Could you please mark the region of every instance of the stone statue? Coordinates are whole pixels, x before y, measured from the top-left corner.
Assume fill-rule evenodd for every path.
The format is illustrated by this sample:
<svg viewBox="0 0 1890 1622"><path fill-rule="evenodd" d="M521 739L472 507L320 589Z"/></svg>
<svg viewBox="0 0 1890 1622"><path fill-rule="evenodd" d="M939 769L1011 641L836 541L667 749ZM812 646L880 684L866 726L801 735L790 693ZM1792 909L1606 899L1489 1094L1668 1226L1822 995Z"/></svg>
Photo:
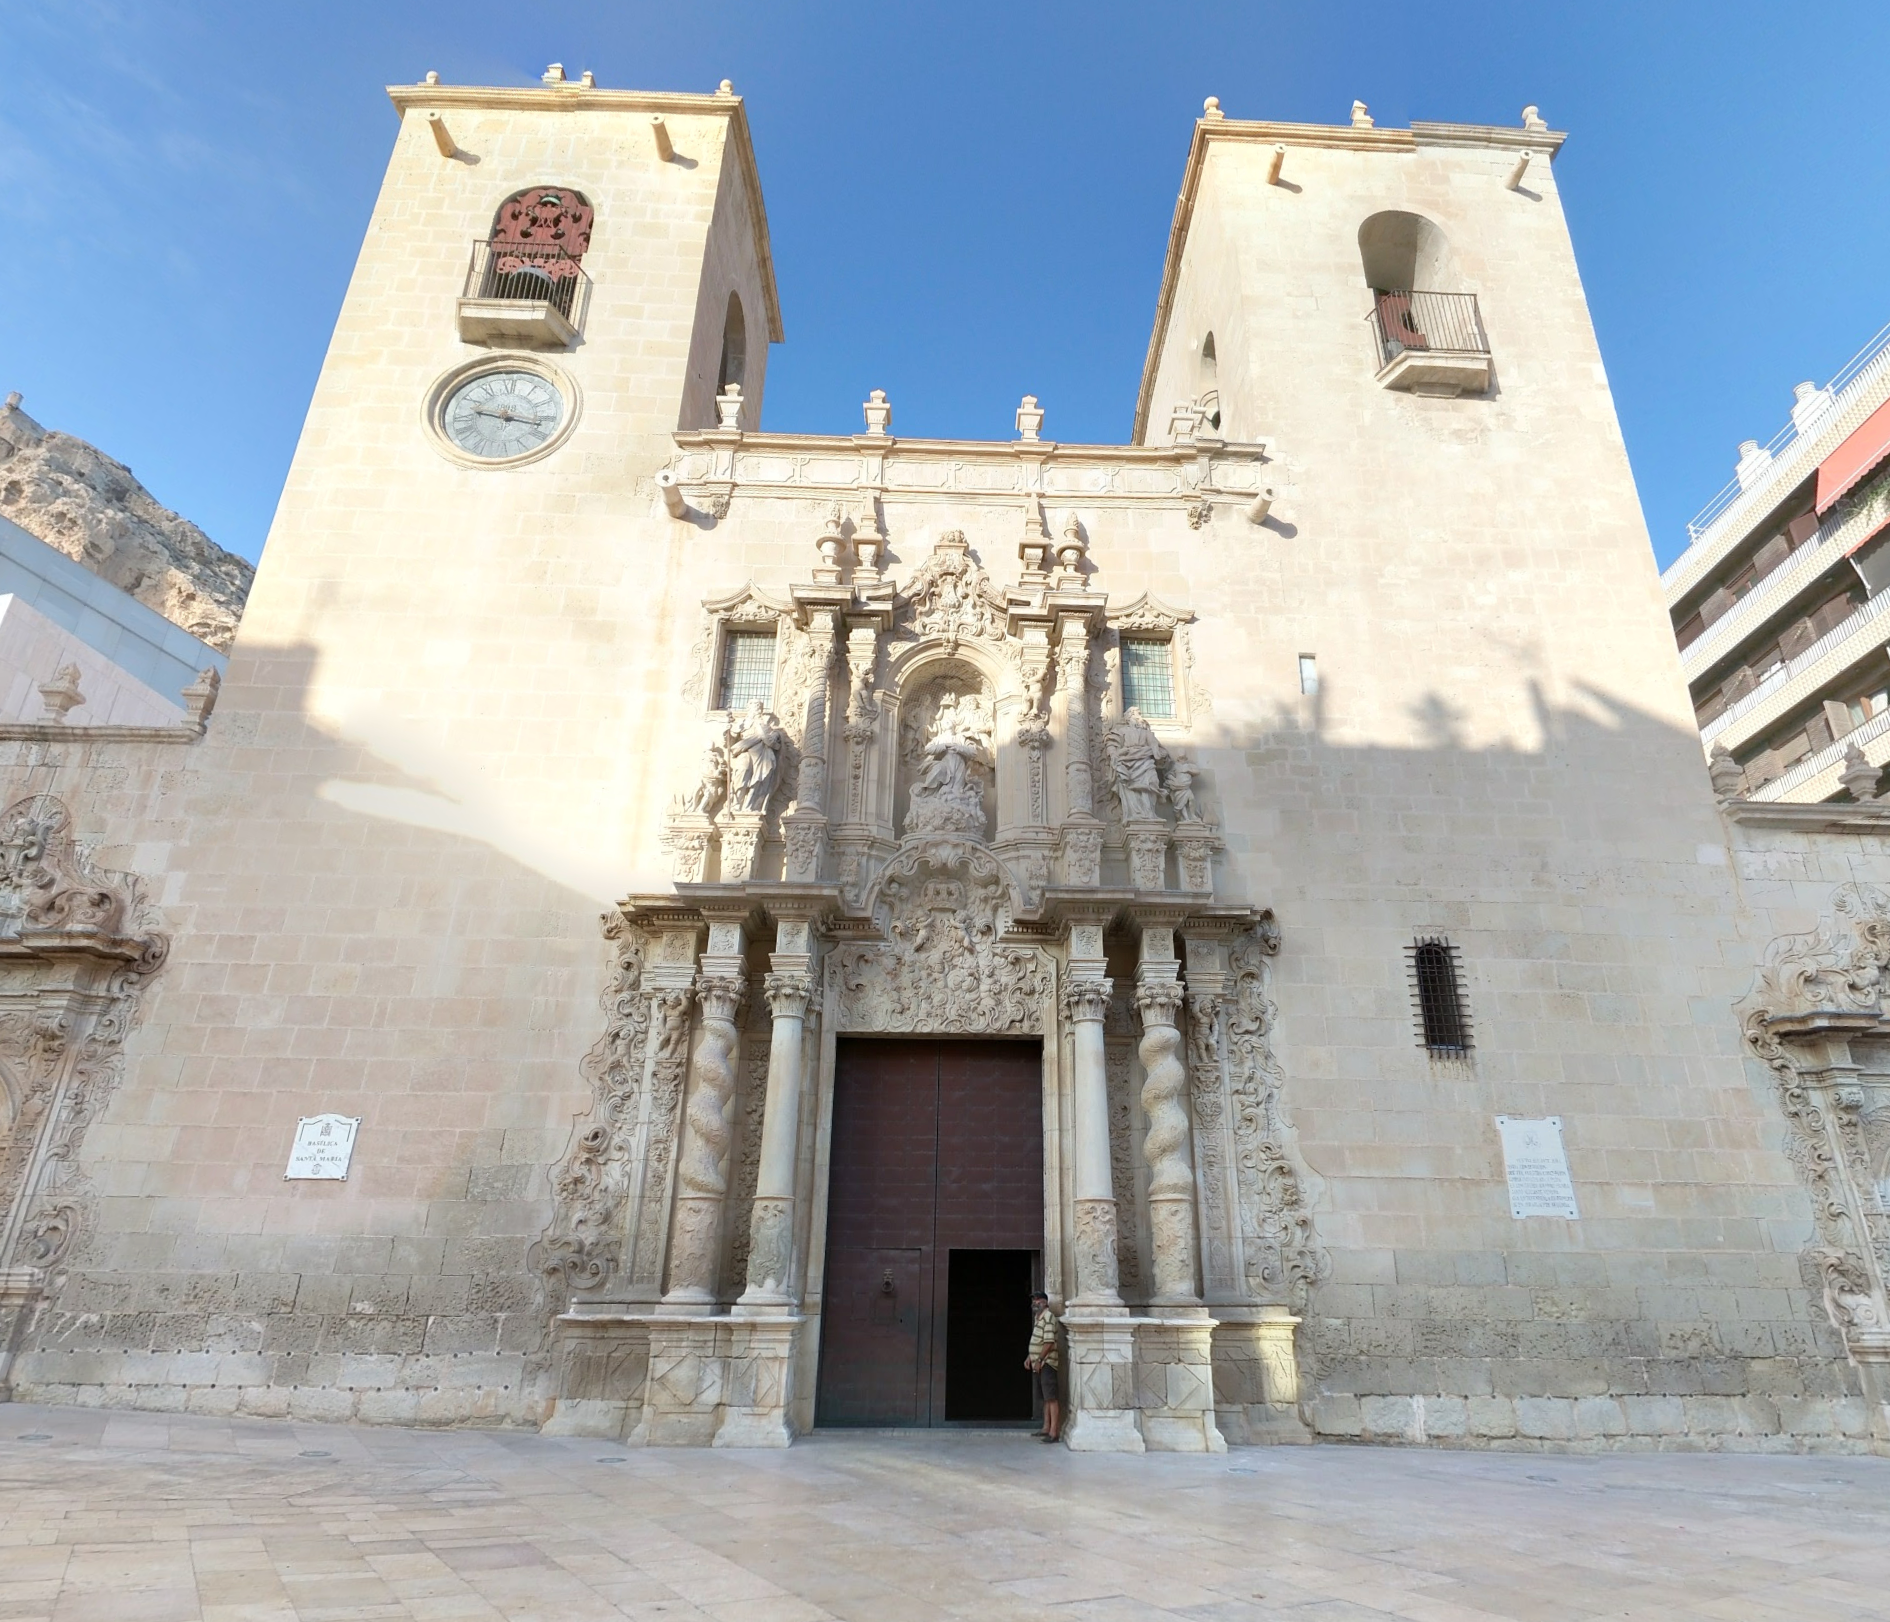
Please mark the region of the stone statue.
<svg viewBox="0 0 1890 1622"><path fill-rule="evenodd" d="M1178 824L1200 823L1204 820L1198 806L1193 787L1194 782L1200 774L1200 767L1185 757L1174 757L1170 762L1164 779L1167 798L1175 810Z"/></svg>
<svg viewBox="0 0 1890 1622"><path fill-rule="evenodd" d="M1105 742L1112 778L1124 821L1161 819L1164 800L1163 771L1172 764L1169 756L1137 709L1131 707L1109 731Z"/></svg>
<svg viewBox="0 0 1890 1622"><path fill-rule="evenodd" d="M938 699L922 749L911 791L906 832L954 832L982 834L985 827L984 797L990 761L990 723L982 703L975 694L947 692Z"/></svg>
<svg viewBox="0 0 1890 1622"><path fill-rule="evenodd" d="M758 700L753 700L740 721L732 724L727 735L726 752L728 764L727 804L731 812L764 814L779 780L782 753L787 740L777 718Z"/></svg>
<svg viewBox="0 0 1890 1622"><path fill-rule="evenodd" d="M712 743L705 753L702 775L694 790L681 801L680 810L712 817L720 807L727 793L729 778L728 757L723 745Z"/></svg>

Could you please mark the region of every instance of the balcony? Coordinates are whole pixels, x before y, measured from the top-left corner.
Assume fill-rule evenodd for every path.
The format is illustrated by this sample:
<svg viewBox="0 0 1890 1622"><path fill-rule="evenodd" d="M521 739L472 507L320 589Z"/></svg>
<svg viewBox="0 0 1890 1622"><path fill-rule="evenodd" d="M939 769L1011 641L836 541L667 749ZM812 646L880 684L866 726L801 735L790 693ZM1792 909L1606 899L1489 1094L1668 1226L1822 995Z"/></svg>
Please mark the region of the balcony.
<svg viewBox="0 0 1890 1622"><path fill-rule="evenodd" d="M474 242L464 291L456 306L460 339L469 343L543 349L568 349L580 332L591 285L577 258L556 246L495 240Z"/></svg>
<svg viewBox="0 0 1890 1622"><path fill-rule="evenodd" d="M1373 308L1368 316L1377 348L1380 385L1420 394L1449 397L1488 390L1492 360L1474 294L1374 289Z"/></svg>

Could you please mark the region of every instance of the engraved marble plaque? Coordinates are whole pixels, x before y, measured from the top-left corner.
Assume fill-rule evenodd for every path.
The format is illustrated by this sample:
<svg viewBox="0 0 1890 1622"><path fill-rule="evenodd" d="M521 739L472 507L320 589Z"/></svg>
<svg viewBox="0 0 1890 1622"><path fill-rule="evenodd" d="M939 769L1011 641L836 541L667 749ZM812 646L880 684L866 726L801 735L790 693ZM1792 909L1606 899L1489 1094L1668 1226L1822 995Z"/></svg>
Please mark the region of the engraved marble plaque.
<svg viewBox="0 0 1890 1622"><path fill-rule="evenodd" d="M299 1119L293 1146L284 1179L346 1180L354 1144L361 1118L349 1118L334 1113Z"/></svg>
<svg viewBox="0 0 1890 1622"><path fill-rule="evenodd" d="M1563 1143L1560 1117L1529 1119L1499 1116L1495 1119L1501 1136L1512 1217L1548 1216L1579 1220L1579 1213Z"/></svg>

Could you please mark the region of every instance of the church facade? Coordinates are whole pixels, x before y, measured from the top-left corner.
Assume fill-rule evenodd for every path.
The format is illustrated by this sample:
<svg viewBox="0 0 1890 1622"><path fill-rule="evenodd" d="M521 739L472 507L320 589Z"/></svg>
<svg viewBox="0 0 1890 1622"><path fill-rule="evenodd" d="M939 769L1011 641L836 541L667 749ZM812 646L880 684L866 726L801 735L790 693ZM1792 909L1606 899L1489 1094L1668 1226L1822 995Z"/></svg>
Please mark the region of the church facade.
<svg viewBox="0 0 1890 1622"><path fill-rule="evenodd" d="M1334 1435L1462 1445L1874 1448L1890 1437L1890 1030L1879 1000L1890 944L1883 807L1751 805L1709 782L1556 189L1548 127L1287 125L1205 115L1195 123L1129 443L1073 446L1029 396L1004 442L903 438L882 392L828 435L762 429L768 344L784 336L757 170L740 97L608 91L553 70L537 88L394 87L401 128L223 684L186 727L0 727L1 1358L16 1398L423 1424L508 1423L657 1445L781 1446L817 1425L1028 1424L1024 1302L1040 1286L1058 1311L1071 1447L1194 1451Z"/></svg>

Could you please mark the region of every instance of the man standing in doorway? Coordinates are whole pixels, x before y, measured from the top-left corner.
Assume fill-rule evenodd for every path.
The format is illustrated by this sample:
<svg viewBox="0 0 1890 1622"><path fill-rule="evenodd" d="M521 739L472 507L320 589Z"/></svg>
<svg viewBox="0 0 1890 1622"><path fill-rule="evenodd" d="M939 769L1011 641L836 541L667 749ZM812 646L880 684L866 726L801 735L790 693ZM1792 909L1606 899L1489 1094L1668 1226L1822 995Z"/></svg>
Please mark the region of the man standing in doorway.
<svg viewBox="0 0 1890 1622"><path fill-rule="evenodd" d="M1051 1310L1048 1295L1040 1291L1032 1294L1033 1323L1025 1367L1034 1374L1043 1401L1044 1423L1037 1436L1045 1442L1054 1443L1060 1438L1060 1394L1058 1368L1059 1358L1056 1339L1057 1321Z"/></svg>

